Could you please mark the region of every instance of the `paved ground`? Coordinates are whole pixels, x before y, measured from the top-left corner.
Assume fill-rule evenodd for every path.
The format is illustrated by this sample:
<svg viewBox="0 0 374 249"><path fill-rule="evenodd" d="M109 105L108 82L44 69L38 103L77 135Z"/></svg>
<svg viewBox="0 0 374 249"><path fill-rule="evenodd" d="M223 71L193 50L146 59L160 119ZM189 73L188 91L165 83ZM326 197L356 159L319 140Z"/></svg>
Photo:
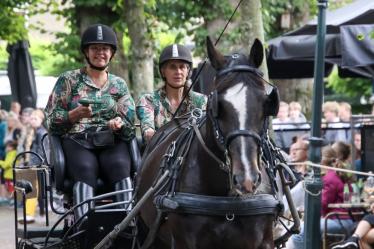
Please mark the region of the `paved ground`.
<svg viewBox="0 0 374 249"><path fill-rule="evenodd" d="M6 249L14 249L15 247L14 239L15 235L14 230L14 213L13 208L7 207L0 207L0 234L1 248Z"/></svg>
<svg viewBox="0 0 374 249"><path fill-rule="evenodd" d="M0 248L3 249L14 249L15 247L15 232L14 215L14 211L13 207L4 206L0 206ZM33 227L38 227L45 226L45 221L42 217L37 217L35 223L28 226ZM57 215L53 214L50 214L49 219L50 217L50 224L57 219ZM18 211L19 215L22 215L22 208L19 208Z"/></svg>

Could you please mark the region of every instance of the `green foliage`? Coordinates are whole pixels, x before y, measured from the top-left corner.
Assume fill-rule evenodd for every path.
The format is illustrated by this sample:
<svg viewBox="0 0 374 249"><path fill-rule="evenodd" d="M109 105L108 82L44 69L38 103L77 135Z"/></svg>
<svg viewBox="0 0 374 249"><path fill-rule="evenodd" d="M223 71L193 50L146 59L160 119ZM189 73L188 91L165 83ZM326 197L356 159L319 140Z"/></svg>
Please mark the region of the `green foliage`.
<svg viewBox="0 0 374 249"><path fill-rule="evenodd" d="M367 96L365 97L371 96L371 80L369 79L355 78L340 78L338 74L338 70L334 69L330 76L328 78L328 83L327 88L332 90L337 93L347 97L356 97Z"/></svg>
<svg viewBox="0 0 374 249"><path fill-rule="evenodd" d="M27 30L25 26L25 20L24 13L30 11L35 7L40 0L1 0L0 3L0 40L5 40L11 43L15 43L16 41L21 40L27 39L27 34L28 34Z"/></svg>
<svg viewBox="0 0 374 249"><path fill-rule="evenodd" d="M186 35L193 36L196 46L194 51L196 56L197 55L205 54L203 50L205 46L201 46L201 44L205 44L205 39L208 34L206 24L210 21L220 18L223 20L228 20L233 11L233 9L228 0L197 0L192 3L190 0L159 0L154 14L156 16L158 21L166 24L169 30L171 28L178 33L177 37L179 40ZM230 35L234 35L235 32L225 33L227 39L230 40ZM222 30L219 30L213 39L218 38L218 33ZM180 42L177 39L176 42Z"/></svg>
<svg viewBox="0 0 374 249"><path fill-rule="evenodd" d="M61 67L56 67L56 65L63 65L64 56L56 53L51 45L47 43L41 41L35 40L30 40L30 48L29 50L31 55L33 66L38 71L40 75L57 76L62 72Z"/></svg>
<svg viewBox="0 0 374 249"><path fill-rule="evenodd" d="M0 47L0 70L5 70L7 69L8 55L7 51L6 50L6 46L3 44L1 44Z"/></svg>

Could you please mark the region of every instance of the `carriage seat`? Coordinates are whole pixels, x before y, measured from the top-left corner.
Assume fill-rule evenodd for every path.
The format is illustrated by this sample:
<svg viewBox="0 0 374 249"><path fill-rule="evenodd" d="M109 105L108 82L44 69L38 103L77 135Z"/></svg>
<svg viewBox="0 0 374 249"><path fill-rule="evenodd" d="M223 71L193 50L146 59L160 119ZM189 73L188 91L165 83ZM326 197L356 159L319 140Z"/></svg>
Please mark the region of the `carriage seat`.
<svg viewBox="0 0 374 249"><path fill-rule="evenodd" d="M72 193L73 185L73 181L67 177L64 150L63 152L61 137L57 135L53 135L49 134L50 150L50 165L52 168L52 174L53 180L55 184L56 190L63 193ZM131 171L136 172L140 165L141 161L141 157L136 137L129 142L129 146L131 161ZM100 193L100 189L105 189L103 181L98 177L97 184L97 188ZM110 192L105 190L101 192Z"/></svg>

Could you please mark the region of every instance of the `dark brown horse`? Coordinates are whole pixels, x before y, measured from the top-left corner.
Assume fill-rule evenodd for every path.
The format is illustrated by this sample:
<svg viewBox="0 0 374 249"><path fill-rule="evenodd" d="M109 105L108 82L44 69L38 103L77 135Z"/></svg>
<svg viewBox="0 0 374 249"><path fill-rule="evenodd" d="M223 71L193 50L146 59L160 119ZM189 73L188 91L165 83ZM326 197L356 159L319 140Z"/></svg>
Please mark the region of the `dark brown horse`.
<svg viewBox="0 0 374 249"><path fill-rule="evenodd" d="M275 88L270 94L266 90L267 82L263 80L262 75L258 68L263 59L263 48L260 41L255 40L249 58L241 54L234 54L230 56L224 56L214 48L212 42L208 38L207 47L210 62L217 72L215 79L215 90L210 94L206 116L197 111L186 118L178 118L161 128L156 134L146 149L137 186L139 199L149 189L163 171L170 170L170 176L168 180L158 192L154 199L147 201L140 211L141 219L155 237L149 236L146 241L154 248L164 248L189 249L201 248L208 249L274 249L272 231L274 219L277 215L279 203L268 190L259 194L259 185L269 178L265 171L261 158L262 154L262 141L266 134L266 117L277 113L279 99Z"/></svg>

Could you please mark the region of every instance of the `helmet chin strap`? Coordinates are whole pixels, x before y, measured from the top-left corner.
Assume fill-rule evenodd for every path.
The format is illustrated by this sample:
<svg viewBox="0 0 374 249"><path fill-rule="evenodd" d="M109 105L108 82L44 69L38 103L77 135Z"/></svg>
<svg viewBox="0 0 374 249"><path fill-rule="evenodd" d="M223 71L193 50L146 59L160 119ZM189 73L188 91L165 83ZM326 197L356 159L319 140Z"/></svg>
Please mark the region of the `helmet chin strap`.
<svg viewBox="0 0 374 249"><path fill-rule="evenodd" d="M109 63L102 67L98 67L94 65L89 61L88 62L88 63L92 69L99 71L103 71L107 68Z"/></svg>
<svg viewBox="0 0 374 249"><path fill-rule="evenodd" d="M104 71L108 66L110 62L113 57L113 54L109 61L105 66L99 67L96 66L92 64L87 56L86 57L85 56L86 60L92 69L99 71Z"/></svg>

